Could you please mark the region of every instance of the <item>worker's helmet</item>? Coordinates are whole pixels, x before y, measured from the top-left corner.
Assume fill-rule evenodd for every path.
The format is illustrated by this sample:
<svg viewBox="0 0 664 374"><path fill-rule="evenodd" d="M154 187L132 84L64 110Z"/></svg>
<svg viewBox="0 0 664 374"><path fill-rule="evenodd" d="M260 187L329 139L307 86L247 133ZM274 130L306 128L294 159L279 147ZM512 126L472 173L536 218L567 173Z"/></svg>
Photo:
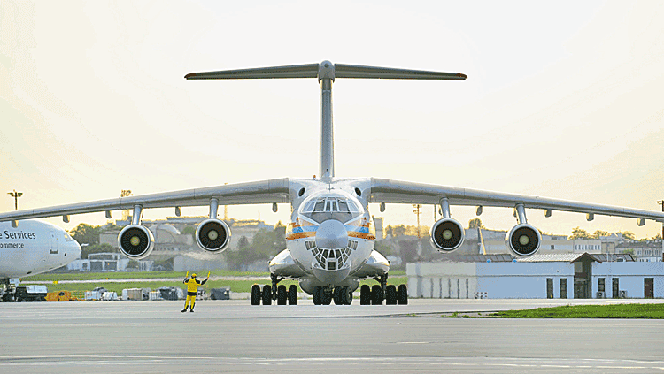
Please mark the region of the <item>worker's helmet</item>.
<svg viewBox="0 0 664 374"><path fill-rule="evenodd" d="M196 272L195 274L194 272L192 275L192 278L196 278L197 276Z"/></svg>

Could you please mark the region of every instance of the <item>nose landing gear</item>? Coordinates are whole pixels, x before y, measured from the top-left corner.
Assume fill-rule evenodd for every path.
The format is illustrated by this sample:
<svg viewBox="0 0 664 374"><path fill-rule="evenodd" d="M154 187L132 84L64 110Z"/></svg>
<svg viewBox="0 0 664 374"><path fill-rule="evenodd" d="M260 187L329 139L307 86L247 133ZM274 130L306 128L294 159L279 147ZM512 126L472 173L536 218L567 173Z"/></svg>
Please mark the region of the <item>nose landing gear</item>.
<svg viewBox="0 0 664 374"><path fill-rule="evenodd" d="M278 286L278 283L284 278L279 278L273 274L271 274L272 285L266 285L262 287L259 285L253 285L251 289L251 297L250 295L251 305L271 305L273 300L276 300L278 305L284 305L288 304L293 305L297 305L297 285L291 285L287 290L286 286Z"/></svg>

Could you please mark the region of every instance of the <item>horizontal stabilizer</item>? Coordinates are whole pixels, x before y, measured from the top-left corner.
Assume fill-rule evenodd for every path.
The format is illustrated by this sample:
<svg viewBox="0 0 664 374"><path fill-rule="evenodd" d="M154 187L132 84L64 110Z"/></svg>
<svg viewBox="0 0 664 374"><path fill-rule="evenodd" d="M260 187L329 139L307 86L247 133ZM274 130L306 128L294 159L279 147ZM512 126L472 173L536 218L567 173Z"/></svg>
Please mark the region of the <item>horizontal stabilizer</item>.
<svg viewBox="0 0 664 374"><path fill-rule="evenodd" d="M314 78L323 79L328 78L333 80L337 78L370 79L393 79L416 80L465 80L467 76L461 73L448 73L403 69L371 66L355 65L333 64L328 61L324 61L319 64L291 65L220 71L214 72L192 73L185 75L185 79L192 80L225 79L272 79L295 78Z"/></svg>
<svg viewBox="0 0 664 374"><path fill-rule="evenodd" d="M355 65L335 64L335 72L336 78L376 79L394 79L417 80L465 80L467 76L461 73L447 73L404 69Z"/></svg>
<svg viewBox="0 0 664 374"><path fill-rule="evenodd" d="M291 65L232 70L214 72L194 73L185 74L185 79L192 80L221 79L271 79L294 78L315 78L318 76L319 64L309 64L305 65Z"/></svg>

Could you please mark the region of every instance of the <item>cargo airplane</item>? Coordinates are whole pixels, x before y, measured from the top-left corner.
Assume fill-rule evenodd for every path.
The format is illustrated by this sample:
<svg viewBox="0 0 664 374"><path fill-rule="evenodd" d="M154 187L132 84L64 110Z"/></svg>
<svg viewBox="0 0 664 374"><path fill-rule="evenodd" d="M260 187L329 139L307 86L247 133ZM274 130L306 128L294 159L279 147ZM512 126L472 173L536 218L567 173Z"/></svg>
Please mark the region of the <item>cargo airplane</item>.
<svg viewBox="0 0 664 374"><path fill-rule="evenodd" d="M451 216L451 207L456 205L477 206L476 215L482 214L484 207L500 207L513 208L517 223L506 236L507 244L516 256L532 256L538 249L542 240L539 231L527 221L526 209L543 210L548 218L554 210L585 213L589 221L596 215L636 218L639 225L643 225L646 219L664 222L664 213L555 199L374 178L352 179L338 178L335 172L332 103L332 85L339 79L466 80L465 74L340 64L324 61L318 64L267 67L187 74L185 80L311 78L319 81L321 92L320 168L318 176L311 179L273 179L227 185L79 203L0 214L0 221L13 221L16 226L19 220L27 218L62 216L66 221L71 214L105 211L108 219L112 210L133 210L133 221L120 232L118 239L120 250L131 258L142 258L150 254L154 244L152 233L141 222L142 209L172 207L178 217L183 206L209 206L209 217L199 224L196 233L197 245L210 252L222 252L229 244L231 232L226 223L218 218L218 205L272 203L276 212L279 203L289 203L292 209L291 219L286 231L287 247L270 261L271 285L253 286L251 293L251 304L297 304L297 286L286 287L278 284L283 278L297 279L303 291L313 295L313 304L351 304L353 291L360 288L360 304L406 304L408 299L406 286L387 285L390 264L386 258L374 249L375 234L368 208L368 203L379 203L383 212L387 203L426 204L439 205L443 216L431 227L430 238L440 252L451 252L461 245L465 236L464 227ZM371 287L364 285L359 288L359 279L374 279L379 283Z"/></svg>
<svg viewBox="0 0 664 374"><path fill-rule="evenodd" d="M13 291L20 278L37 274L56 269L80 258L81 252L80 245L63 229L52 224L35 220L21 221L20 227L14 227L8 222L0 223L0 280L4 286L2 293L2 301L9 301L13 300Z"/></svg>

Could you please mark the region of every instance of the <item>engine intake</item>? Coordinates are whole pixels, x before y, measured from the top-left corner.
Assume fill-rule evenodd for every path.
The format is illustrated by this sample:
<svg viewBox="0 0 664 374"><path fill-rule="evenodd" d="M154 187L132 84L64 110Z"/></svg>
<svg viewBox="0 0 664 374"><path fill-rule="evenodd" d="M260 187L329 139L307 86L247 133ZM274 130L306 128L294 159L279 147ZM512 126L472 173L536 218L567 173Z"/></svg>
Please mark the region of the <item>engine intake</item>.
<svg viewBox="0 0 664 374"><path fill-rule="evenodd" d="M118 237L118 242L121 252L128 257L134 259L141 259L147 257L151 252L154 246L154 239L150 230L144 226L140 225L127 225L120 233Z"/></svg>
<svg viewBox="0 0 664 374"><path fill-rule="evenodd" d="M465 236L465 231L459 222L451 218L444 218L437 221L431 229L431 240L439 251L450 252L460 247L464 240Z"/></svg>
<svg viewBox="0 0 664 374"><path fill-rule="evenodd" d="M519 256L529 256L535 254L539 248L542 239L540 233L535 227L528 224L520 224L515 226L514 226L507 236L508 244L513 253Z"/></svg>
<svg viewBox="0 0 664 374"><path fill-rule="evenodd" d="M231 233L229 228L226 223L218 219L211 218L202 222L197 228L196 237L197 243L201 248L211 252L219 252L224 250L230 242Z"/></svg>

